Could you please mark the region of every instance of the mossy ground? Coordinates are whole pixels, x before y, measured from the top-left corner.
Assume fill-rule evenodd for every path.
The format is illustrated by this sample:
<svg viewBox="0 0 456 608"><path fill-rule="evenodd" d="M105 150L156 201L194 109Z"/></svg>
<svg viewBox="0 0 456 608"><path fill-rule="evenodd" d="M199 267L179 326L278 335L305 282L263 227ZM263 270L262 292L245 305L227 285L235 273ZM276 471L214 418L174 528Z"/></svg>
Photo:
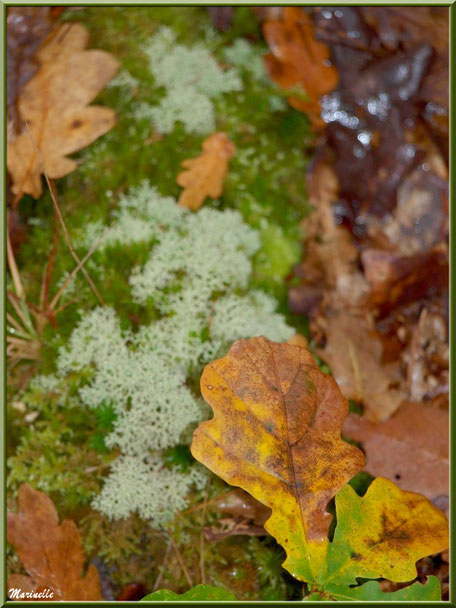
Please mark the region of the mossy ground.
<svg viewBox="0 0 456 608"><path fill-rule="evenodd" d="M83 23L90 31L90 47L103 49L113 54L138 83L137 87L107 87L95 101L117 111L117 124L113 130L77 155L81 162L78 170L56 183L59 204L71 237L76 240L88 222L106 219L115 207L119 195L147 178L164 195L179 196L176 180L182 160L199 155L204 136L188 135L180 125L164 137L154 132L148 120L136 120L132 113L139 102L157 103L162 93L155 85L142 48L161 24L172 27L183 45L203 41L216 58L224 64L223 49L239 37L244 37L257 49L266 51L256 19L248 7L236 8L232 27L225 33L214 33L204 7L92 7L64 14L62 19ZM245 90L228 94L216 101L217 129L225 131L237 147L221 199L209 204L221 208L238 208L247 222L261 233L262 247L255 259L252 287L261 287L276 297L283 312L298 331L305 332L304 320L288 315L286 303L286 278L293 264L300 259L300 221L308 212L305 189L305 173L313 142L307 118L283 103L283 94L268 80L259 80L246 71L241 71ZM10 486L13 492L21 481L35 482L39 479L55 502L62 517L74 517L80 526L89 557L99 556L112 568L112 578L120 586L141 579L150 591L158 573L166 540L135 517L114 525L89 508L90 499L97 490L110 459L99 440L110 421L93 412L61 408L49 395L46 403L34 403L30 396L26 411L39 411L37 419L29 423L20 407L9 407L8 454L16 456ZM262 541L240 537L206 545L207 579L231 587L240 599L293 599L297 590L281 567L281 549ZM20 202L20 213L27 225L27 239L16 256L29 303L38 303L43 270L50 255L56 221L48 191L37 201L27 196ZM28 373L53 373L57 348L64 343L84 311L97 306L97 300L80 273L71 297L77 298L57 317L57 327L49 323L43 331L41 359L38 367L20 363L11 375L11 402L21 400L21 384ZM87 269L106 303L116 308L126 325L149 321L144 310L130 300L127 279L131 266L147 259L148 251L143 246L131 247L129 257L111 256L108 269L101 273L97 264L88 262ZM199 555L201 512L197 511L177 517L171 532L195 582L200 582ZM54 294L66 273L71 272L75 265L60 231L49 293ZM162 585L184 591L188 585L174 555L164 569ZM217 482L211 486L210 496L223 489ZM203 492L193 496L195 505L203 501ZM208 509L208 520L218 517Z"/></svg>

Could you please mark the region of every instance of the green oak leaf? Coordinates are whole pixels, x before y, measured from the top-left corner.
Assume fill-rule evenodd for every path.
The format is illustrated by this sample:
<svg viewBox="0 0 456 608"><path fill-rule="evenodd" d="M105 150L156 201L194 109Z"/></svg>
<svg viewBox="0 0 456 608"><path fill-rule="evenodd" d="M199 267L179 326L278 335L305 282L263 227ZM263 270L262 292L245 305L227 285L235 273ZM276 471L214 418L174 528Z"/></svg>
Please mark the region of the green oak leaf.
<svg viewBox="0 0 456 608"><path fill-rule="evenodd" d="M328 545L327 562L327 571L319 581L319 586L326 590L330 585L355 585L358 577L371 579L384 578L396 582L408 582L414 580L417 575L415 564L421 558L445 550L448 546L448 525L445 515L424 497L416 493L403 491L387 479L379 477L372 482L365 495L361 498L348 484L336 496L337 525L333 541Z"/></svg>
<svg viewBox="0 0 456 608"><path fill-rule="evenodd" d="M325 595L329 595L337 601L437 601L441 601L441 587L439 579L434 576L430 576L424 585L418 582L399 590L392 592L383 592L378 581L370 581L362 585L356 587L329 585L325 588Z"/></svg>
<svg viewBox="0 0 456 608"><path fill-rule="evenodd" d="M193 601L212 601L216 602L221 601L236 601L235 595L231 592L222 588L209 585L197 585L186 592L182 594L177 594L172 591L166 589L157 591L147 595L141 601L161 602L164 601L180 601L184 602Z"/></svg>

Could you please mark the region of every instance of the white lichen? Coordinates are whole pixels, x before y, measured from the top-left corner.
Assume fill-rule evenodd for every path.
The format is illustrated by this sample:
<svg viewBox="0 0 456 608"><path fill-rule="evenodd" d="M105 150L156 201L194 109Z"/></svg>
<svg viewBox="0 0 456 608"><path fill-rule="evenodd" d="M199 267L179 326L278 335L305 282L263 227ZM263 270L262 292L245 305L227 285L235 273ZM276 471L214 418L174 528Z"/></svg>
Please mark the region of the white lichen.
<svg viewBox="0 0 456 608"><path fill-rule="evenodd" d="M187 47L179 44L173 31L166 27L161 27L142 50L148 59L151 72L157 86L165 88L165 94L158 105L141 104L135 113L136 119L149 118L158 132L165 133L171 132L177 122L181 122L188 133L205 134L215 130L215 114L212 100L225 93L242 90L242 82L235 69L222 70L205 46L198 45Z"/></svg>
<svg viewBox="0 0 456 608"><path fill-rule="evenodd" d="M100 250L110 246L125 247L141 241L151 250L149 260L132 270L129 280L134 301L159 313L158 319L134 332L123 328L115 310L108 307L98 308L87 313L74 330L66 347L60 349L57 364L60 378L72 372L83 372L88 382L79 388L79 398L84 405L93 408L110 405L116 416L112 431L105 439L106 446L120 449L121 456L116 461L94 506L112 518L125 517L133 511L161 526L183 505L194 473L186 475L165 467L160 458L161 451L188 440L189 432L207 415L202 399L190 386L207 362L223 354L235 339L263 335L275 341L287 340L294 332L275 311L276 301L261 291L247 291L252 269L251 259L261 246L258 233L247 225L238 211L203 208L197 214L179 207L174 199L162 196L146 182L127 195L121 198L112 227L104 233L101 224L88 230L91 239L101 237Z"/></svg>
<svg viewBox="0 0 456 608"><path fill-rule="evenodd" d="M207 473L201 468L195 465L188 474L165 468L160 458L148 456L142 458L130 456L122 456L113 463L110 475L105 483L101 494L96 497L92 503L95 508L105 513L112 519L119 519L128 517L134 509L142 519L149 520L154 528L165 528L176 512L187 507L186 496L193 485L201 489L207 480Z"/></svg>
<svg viewBox="0 0 456 608"><path fill-rule="evenodd" d="M224 57L229 64L245 70L251 73L254 78L260 80L266 78L266 72L263 61L262 52L261 50L249 44L247 40L240 38L236 38L232 45L224 48L223 53Z"/></svg>

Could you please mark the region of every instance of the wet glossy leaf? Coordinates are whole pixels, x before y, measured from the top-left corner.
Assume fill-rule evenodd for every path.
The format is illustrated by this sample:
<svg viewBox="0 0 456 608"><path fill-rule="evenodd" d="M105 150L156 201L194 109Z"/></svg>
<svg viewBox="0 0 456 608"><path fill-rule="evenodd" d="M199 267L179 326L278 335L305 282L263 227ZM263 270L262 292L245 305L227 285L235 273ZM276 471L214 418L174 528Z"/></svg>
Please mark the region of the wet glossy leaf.
<svg viewBox="0 0 456 608"><path fill-rule="evenodd" d="M141 601L149 601L153 602L172 601L174 602L179 601L186 602L195 601L236 601L235 595L231 592L225 589L209 585L198 585L183 594L176 594L175 592L168 590L159 590L144 597Z"/></svg>
<svg viewBox="0 0 456 608"><path fill-rule="evenodd" d="M329 61L330 53L328 47L315 39L313 24L311 18L298 7L284 7L281 20L267 20L263 26L263 32L272 53L265 56L265 61L270 77L280 86L285 89L301 87L308 97L290 96L289 101L294 108L307 113L315 125L323 124L319 117L320 112L319 97L333 90L338 81L337 71L331 66Z"/></svg>
<svg viewBox="0 0 456 608"><path fill-rule="evenodd" d="M364 497L359 497L349 485L342 489L336 497L337 525L333 540L328 549L328 572L322 581L325 588L331 583L350 585L355 584L357 577L368 578L386 578L395 582L407 582L413 580L417 575L415 564L418 559L445 550L448 546L448 525L444 514L425 498L418 494L401 490L390 481L380 477L372 482Z"/></svg>
<svg viewBox="0 0 456 608"><path fill-rule="evenodd" d="M315 581L325 559L328 532L331 516L326 511L327 503L364 464L361 451L341 440L340 430L348 411L348 405L333 379L321 371L308 351L298 346L274 343L262 337L236 341L226 356L205 367L201 380L202 394L214 410L214 418L201 424L195 432L191 451L197 459L229 483L242 487L262 503L273 510L264 528L286 549L287 557L284 565L297 579Z"/></svg>

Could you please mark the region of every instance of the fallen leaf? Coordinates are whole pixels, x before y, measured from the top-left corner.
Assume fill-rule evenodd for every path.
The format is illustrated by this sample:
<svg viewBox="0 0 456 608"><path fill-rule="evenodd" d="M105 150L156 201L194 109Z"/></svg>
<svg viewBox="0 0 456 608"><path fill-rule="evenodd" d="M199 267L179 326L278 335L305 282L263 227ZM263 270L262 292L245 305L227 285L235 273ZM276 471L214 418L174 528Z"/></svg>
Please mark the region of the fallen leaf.
<svg viewBox="0 0 456 608"><path fill-rule="evenodd" d="M19 513L7 513L7 540L14 548L24 568L30 576L14 574L7 581L8 589L15 588L24 591L39 591L47 588L54 594L51 601L89 601L102 600L98 571L93 565L89 565L86 575L82 577L85 559L80 534L73 520L65 520L59 525L57 512L52 502L45 493L34 489L29 484L22 484L19 489L18 498Z"/></svg>
<svg viewBox="0 0 456 608"><path fill-rule="evenodd" d="M264 528L264 524L271 514L270 510L241 489L238 488L220 496L216 501L211 503L211 508L216 510L216 512L230 516L219 519L216 526L205 527L203 530L207 539L213 542L235 535L262 536L267 534Z"/></svg>
<svg viewBox="0 0 456 608"><path fill-rule="evenodd" d="M6 60L7 73L6 84L7 97L6 99L8 131L12 137L20 131L20 115L16 104L18 96L25 85L36 72L38 68L37 62L33 56L39 46L53 28L53 15L51 7L37 6L15 6L6 8L7 19L6 24L7 29L6 42L7 47Z"/></svg>
<svg viewBox="0 0 456 608"><path fill-rule="evenodd" d="M375 424L355 414L350 414L344 424L343 433L346 437L360 442L366 456L365 470L373 476L381 476L391 480L402 489L419 493L425 496L445 512L448 508L449 492L449 420L447 411L418 403L404 402L389 420Z"/></svg>
<svg viewBox="0 0 456 608"><path fill-rule="evenodd" d="M217 198L222 194L222 183L228 172L228 164L235 151L234 145L222 131L209 136L202 144L203 153L195 158L184 160L181 165L187 171L182 171L177 178L177 184L184 188L178 200L179 205L194 210L200 209L206 197Z"/></svg>
<svg viewBox="0 0 456 608"><path fill-rule="evenodd" d="M345 397L361 403L365 406L366 410L365 414L368 419L375 422L389 418L397 409L405 397L405 392L398 387L402 378L399 364L395 362L382 365L382 344L367 316L356 316L348 312L342 311L325 317L326 347L318 351L318 355L328 364L335 379Z"/></svg>
<svg viewBox="0 0 456 608"><path fill-rule="evenodd" d="M369 306L379 308L383 313L392 308L423 298L429 298L447 288L449 279L448 252L446 246L442 243L429 250L410 256L403 256L397 255L393 252L373 249L365 249L361 255L365 276L370 288L369 299Z"/></svg>
<svg viewBox="0 0 456 608"><path fill-rule="evenodd" d="M423 584L418 581L408 586L393 592L384 592L381 587L379 581L370 581L361 585L356 587L346 586L328 586L325 590L332 598L338 601L345 601L343 600L362 602L373 601L377 602L388 601L409 601L407 602L417 601L421 602L426 601L441 601L441 585L439 579L434 576L429 576L427 581Z"/></svg>
<svg viewBox="0 0 456 608"><path fill-rule="evenodd" d="M415 493L403 491L388 480L381 477L374 480L362 498L347 484L336 496L337 524L333 540L328 547L328 572L323 582L325 588L331 581L348 585L356 584L357 577L368 578L386 578L395 582L408 582L416 578L417 574L415 563L421 558L445 550L448 546L448 525L445 515L425 498Z"/></svg>
<svg viewBox="0 0 456 608"><path fill-rule="evenodd" d="M301 346L299 347L308 348L309 345L307 339L303 334L297 333L290 338L289 338L287 342L292 345Z"/></svg>
<svg viewBox="0 0 456 608"><path fill-rule="evenodd" d="M235 341L225 357L206 366L201 379L202 395L214 410L214 418L201 424L195 431L191 450L194 457L230 484L242 487L273 512L264 527L286 550L287 558L283 566L301 580L316 581L326 555L328 529L332 516L325 510L329 501L364 464L361 451L340 439L340 430L348 411L348 405L333 379L321 371L308 351L298 346L275 343L261 337Z"/></svg>
<svg viewBox="0 0 456 608"><path fill-rule="evenodd" d="M100 106L88 106L115 74L119 64L113 56L101 50L84 50L88 42L88 31L80 24L64 24L49 41L35 54L40 63L40 69L22 90L18 102L22 117L27 121L30 131L26 131L8 143L7 156L7 166L13 180L12 192L19 198L25 193L37 198L42 194L41 174L43 169L32 141L31 135L42 158L45 170L51 179L63 177L77 168L77 162L67 156L85 147L112 128L115 121L114 111Z"/></svg>
<svg viewBox="0 0 456 608"><path fill-rule="evenodd" d="M262 526L270 515L270 510L252 497L251 495L238 488L220 496L212 505L219 512L226 515L254 523Z"/></svg>
<svg viewBox="0 0 456 608"><path fill-rule="evenodd" d="M292 95L287 101L296 109L307 113L315 126L320 126L324 124L320 117L320 111L319 98L334 89L338 82L338 73L330 63L330 52L328 47L323 43L316 40L312 20L300 7L283 7L282 19L266 21L263 25L263 33L272 53L264 57L266 67L272 80L284 89L302 88L307 98L303 99Z"/></svg>
<svg viewBox="0 0 456 608"><path fill-rule="evenodd" d="M233 593L223 588L209 585L197 585L183 594L179 594L167 589L156 591L144 597L141 601L162 602L168 601L177 602L205 601L210 602L229 601L236 601L236 598Z"/></svg>
<svg viewBox="0 0 456 608"><path fill-rule="evenodd" d="M449 395L449 360L448 323L441 311L431 306L422 310L417 324L414 328L411 337L407 359L407 375L409 395L412 400L429 400L442 395Z"/></svg>

